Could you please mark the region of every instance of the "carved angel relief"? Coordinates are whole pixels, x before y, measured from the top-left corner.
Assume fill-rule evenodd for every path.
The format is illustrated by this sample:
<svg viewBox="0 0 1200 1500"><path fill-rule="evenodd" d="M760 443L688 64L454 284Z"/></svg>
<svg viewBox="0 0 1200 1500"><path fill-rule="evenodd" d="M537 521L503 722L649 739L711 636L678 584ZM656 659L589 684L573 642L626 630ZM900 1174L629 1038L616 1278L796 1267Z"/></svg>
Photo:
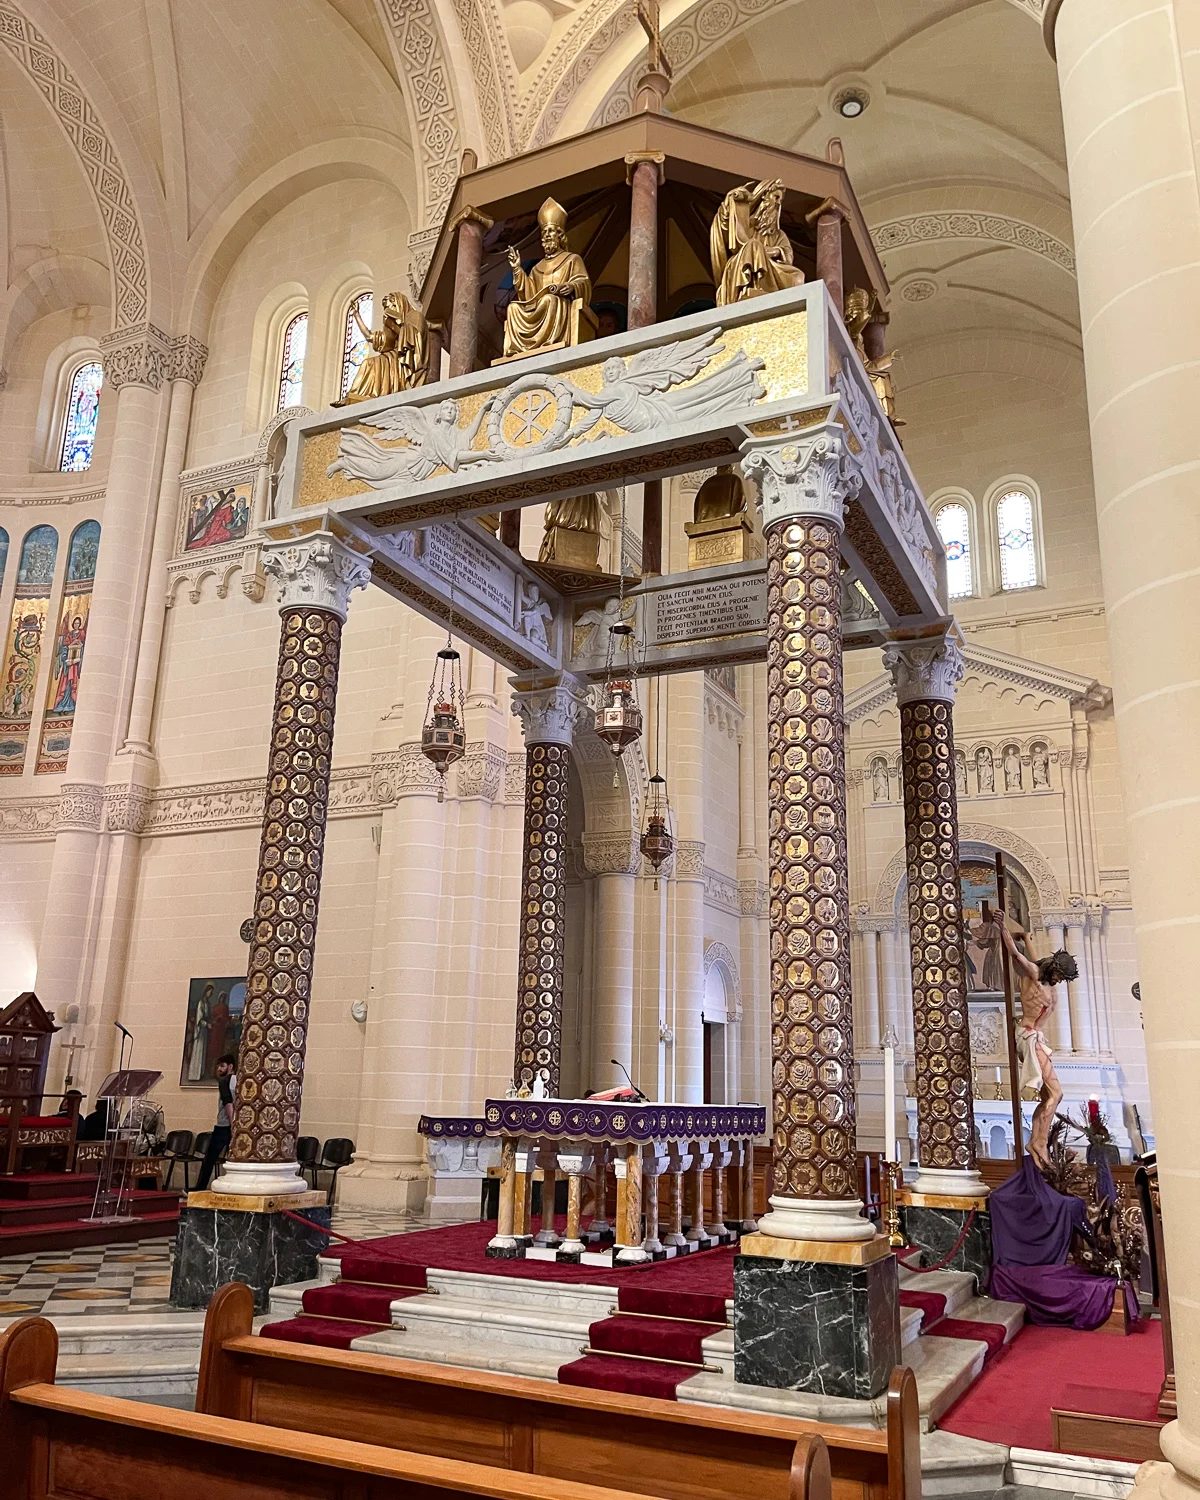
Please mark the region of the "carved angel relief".
<svg viewBox="0 0 1200 1500"><path fill-rule="evenodd" d="M719 369L701 379L695 379L725 348L718 328L675 343L607 359L601 367L602 384L597 392L586 391L560 376L527 374L488 396L468 426L462 426L459 402L449 398L428 406L404 405L376 414L360 425L342 430L337 458L328 470L379 488L401 480L420 483L440 472L455 472L468 464L508 462L550 452L582 440L601 441L613 435L646 433L662 427L685 424L753 404L767 394L757 375L764 362L740 350ZM475 447L484 419L488 420L487 447ZM594 431L604 419L604 431ZM586 414L576 422L578 409Z"/></svg>

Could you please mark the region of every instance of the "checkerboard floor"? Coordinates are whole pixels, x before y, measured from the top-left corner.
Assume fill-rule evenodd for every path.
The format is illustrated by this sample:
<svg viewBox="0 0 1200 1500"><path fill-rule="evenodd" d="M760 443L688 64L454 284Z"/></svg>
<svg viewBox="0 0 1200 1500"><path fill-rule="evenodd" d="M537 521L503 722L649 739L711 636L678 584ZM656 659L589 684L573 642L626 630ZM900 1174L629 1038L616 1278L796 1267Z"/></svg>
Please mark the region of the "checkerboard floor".
<svg viewBox="0 0 1200 1500"><path fill-rule="evenodd" d="M64 1251L50 1251L0 1258L0 1326L8 1319L31 1315L58 1317L144 1315L171 1311L169 1299L174 1243L165 1238L101 1247L85 1247ZM428 1219L418 1212L401 1214L357 1209L335 1209L331 1226L338 1233L357 1240L416 1231L431 1227Z"/></svg>

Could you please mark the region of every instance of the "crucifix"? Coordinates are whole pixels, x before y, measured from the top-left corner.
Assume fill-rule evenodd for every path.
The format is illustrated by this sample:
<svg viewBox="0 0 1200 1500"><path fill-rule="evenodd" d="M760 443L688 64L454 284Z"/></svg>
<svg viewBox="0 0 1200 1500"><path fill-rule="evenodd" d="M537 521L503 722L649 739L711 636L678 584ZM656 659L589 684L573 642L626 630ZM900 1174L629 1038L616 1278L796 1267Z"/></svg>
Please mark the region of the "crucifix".
<svg viewBox="0 0 1200 1500"><path fill-rule="evenodd" d="M673 69L661 46L661 25L659 0L637 0L637 18L648 38L648 63L650 70L664 74L669 80L673 75Z"/></svg>
<svg viewBox="0 0 1200 1500"><path fill-rule="evenodd" d="M71 1042L63 1045L62 1050L67 1054L66 1071L64 1079L65 1086L70 1087L73 1083L74 1055L77 1051L86 1050L85 1045L77 1040L72 1040Z"/></svg>

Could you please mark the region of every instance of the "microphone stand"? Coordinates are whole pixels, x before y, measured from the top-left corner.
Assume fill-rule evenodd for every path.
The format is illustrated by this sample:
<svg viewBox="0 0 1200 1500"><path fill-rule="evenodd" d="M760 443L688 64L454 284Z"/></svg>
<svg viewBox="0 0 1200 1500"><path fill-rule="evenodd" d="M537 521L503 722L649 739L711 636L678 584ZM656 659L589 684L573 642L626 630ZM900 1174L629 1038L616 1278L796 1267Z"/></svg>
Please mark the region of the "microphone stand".
<svg viewBox="0 0 1200 1500"><path fill-rule="evenodd" d="M618 1060L614 1058L609 1060L612 1065L618 1067L625 1075L631 1089L637 1096L639 1102L647 1102L647 1097L633 1081L627 1068Z"/></svg>

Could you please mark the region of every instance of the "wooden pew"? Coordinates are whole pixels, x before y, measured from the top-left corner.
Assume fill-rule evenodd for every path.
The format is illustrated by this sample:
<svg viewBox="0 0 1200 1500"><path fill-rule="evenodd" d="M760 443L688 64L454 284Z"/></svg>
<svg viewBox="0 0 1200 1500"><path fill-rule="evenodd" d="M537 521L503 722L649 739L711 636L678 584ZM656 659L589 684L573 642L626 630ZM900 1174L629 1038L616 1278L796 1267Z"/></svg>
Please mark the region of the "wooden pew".
<svg viewBox="0 0 1200 1500"><path fill-rule="evenodd" d="M0 1441L7 1500L188 1500L363 1500L644 1500L628 1493L410 1451L199 1413L190 1413L60 1388L54 1384L58 1334L46 1319L25 1319L0 1335ZM829 1462L823 1443L816 1435L797 1452L793 1488L795 1500L830 1500Z"/></svg>
<svg viewBox="0 0 1200 1500"><path fill-rule="evenodd" d="M819 1434L828 1448L833 1500L921 1500L921 1458L916 1381L910 1369L897 1369L887 1397L887 1431L836 1426L742 1411L577 1388L502 1374L303 1345L250 1335L254 1307L249 1289L235 1282L218 1289L208 1309L195 1410L219 1416L468 1460L552 1478L620 1487L629 1483L662 1500L796 1500L808 1442Z"/></svg>

